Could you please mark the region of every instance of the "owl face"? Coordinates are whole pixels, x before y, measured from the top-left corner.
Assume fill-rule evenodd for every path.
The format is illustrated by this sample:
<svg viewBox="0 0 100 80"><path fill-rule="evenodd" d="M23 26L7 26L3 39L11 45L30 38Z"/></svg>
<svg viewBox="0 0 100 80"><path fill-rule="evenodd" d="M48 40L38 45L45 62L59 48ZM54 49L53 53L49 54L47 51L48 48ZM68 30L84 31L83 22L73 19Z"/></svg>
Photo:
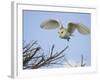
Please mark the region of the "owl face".
<svg viewBox="0 0 100 80"><path fill-rule="evenodd" d="M60 38L64 38L64 39L69 37L70 35L68 31L66 31L68 30L64 28L60 28L58 32Z"/></svg>

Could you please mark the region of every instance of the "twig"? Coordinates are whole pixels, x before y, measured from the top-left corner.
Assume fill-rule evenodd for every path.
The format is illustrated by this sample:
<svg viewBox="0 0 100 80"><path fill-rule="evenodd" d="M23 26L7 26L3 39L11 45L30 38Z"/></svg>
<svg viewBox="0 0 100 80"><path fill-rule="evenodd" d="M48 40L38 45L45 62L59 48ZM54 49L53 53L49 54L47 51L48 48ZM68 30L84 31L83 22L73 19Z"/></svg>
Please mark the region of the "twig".
<svg viewBox="0 0 100 80"><path fill-rule="evenodd" d="M53 64L51 65L57 64L61 64L56 61L58 61L64 57L63 53L68 47L68 46L64 48L64 49L59 52L54 53L54 49L55 45L53 43L50 53L49 57L48 55L44 55L44 53L39 53L38 55L38 51L41 51L41 48L39 47L33 48L34 44L38 43L37 42L37 41L30 43L23 48L24 49L26 50L23 50L23 56L25 59L23 61L23 69L35 69L45 66L49 65ZM32 61L31 62L31 63L28 62Z"/></svg>

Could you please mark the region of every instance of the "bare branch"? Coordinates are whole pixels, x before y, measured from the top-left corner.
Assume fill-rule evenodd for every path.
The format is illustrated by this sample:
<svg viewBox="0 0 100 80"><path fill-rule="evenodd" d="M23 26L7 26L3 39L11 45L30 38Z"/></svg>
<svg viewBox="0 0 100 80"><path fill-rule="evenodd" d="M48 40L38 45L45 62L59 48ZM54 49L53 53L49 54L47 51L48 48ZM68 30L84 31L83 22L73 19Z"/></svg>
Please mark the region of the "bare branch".
<svg viewBox="0 0 100 80"><path fill-rule="evenodd" d="M39 47L34 51L33 55L32 55L24 60L23 63L23 65L25 65L31 60L34 55L35 57L35 55L40 49L40 47Z"/></svg>
<svg viewBox="0 0 100 80"><path fill-rule="evenodd" d="M32 41L34 43L30 43L23 48L23 51L25 48L26 50L22 52L24 53L23 54L29 51L29 50L33 45L37 43L37 41L34 42Z"/></svg>
<svg viewBox="0 0 100 80"><path fill-rule="evenodd" d="M84 58L82 54L81 56L81 67L84 67L86 64L82 61L84 61Z"/></svg>
<svg viewBox="0 0 100 80"><path fill-rule="evenodd" d="M54 48L54 44L51 49L51 53L50 57L52 57L53 52Z"/></svg>
<svg viewBox="0 0 100 80"><path fill-rule="evenodd" d="M41 48L39 47L35 47L34 49L34 44L36 44L36 40L35 42L29 43L29 44L24 47L26 48L22 48L26 50L23 50L23 57L26 59L23 59L23 69L36 69L44 66L51 65L62 64L57 62L58 61L64 57L63 53L68 47L68 46L64 48L64 49L59 52L54 53L54 51L55 45L52 45L50 53L50 55L45 55L43 54L45 53L41 52ZM38 53L39 50L39 55ZM31 60L31 64L30 62Z"/></svg>

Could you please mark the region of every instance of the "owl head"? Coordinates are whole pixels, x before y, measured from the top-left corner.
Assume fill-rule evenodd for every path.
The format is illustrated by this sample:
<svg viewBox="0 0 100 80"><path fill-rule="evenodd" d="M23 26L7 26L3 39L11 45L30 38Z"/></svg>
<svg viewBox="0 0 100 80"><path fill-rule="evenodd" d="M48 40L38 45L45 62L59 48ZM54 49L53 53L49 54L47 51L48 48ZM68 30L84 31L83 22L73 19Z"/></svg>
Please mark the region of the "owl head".
<svg viewBox="0 0 100 80"><path fill-rule="evenodd" d="M59 27L58 33L60 38L69 37L70 35L70 34L67 30L66 28L62 27L60 29Z"/></svg>

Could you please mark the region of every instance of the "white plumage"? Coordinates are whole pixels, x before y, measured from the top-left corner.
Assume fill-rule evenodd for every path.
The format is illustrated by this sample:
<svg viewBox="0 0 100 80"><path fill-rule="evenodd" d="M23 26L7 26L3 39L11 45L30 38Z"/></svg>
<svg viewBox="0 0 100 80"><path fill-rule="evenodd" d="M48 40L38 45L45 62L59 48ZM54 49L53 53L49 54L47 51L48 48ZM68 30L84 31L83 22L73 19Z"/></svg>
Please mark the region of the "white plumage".
<svg viewBox="0 0 100 80"><path fill-rule="evenodd" d="M90 31L84 24L71 22L67 24L69 25L66 25L69 27L65 28L64 28L62 24L58 21L56 20L51 19L49 20L45 20L45 21L41 23L40 27L43 29L49 29L47 30L59 28L58 33L59 33L59 37L63 39L67 39L68 42L70 38L71 35L72 37L72 32L73 34L76 29L79 33L80 33L84 35L90 34Z"/></svg>

